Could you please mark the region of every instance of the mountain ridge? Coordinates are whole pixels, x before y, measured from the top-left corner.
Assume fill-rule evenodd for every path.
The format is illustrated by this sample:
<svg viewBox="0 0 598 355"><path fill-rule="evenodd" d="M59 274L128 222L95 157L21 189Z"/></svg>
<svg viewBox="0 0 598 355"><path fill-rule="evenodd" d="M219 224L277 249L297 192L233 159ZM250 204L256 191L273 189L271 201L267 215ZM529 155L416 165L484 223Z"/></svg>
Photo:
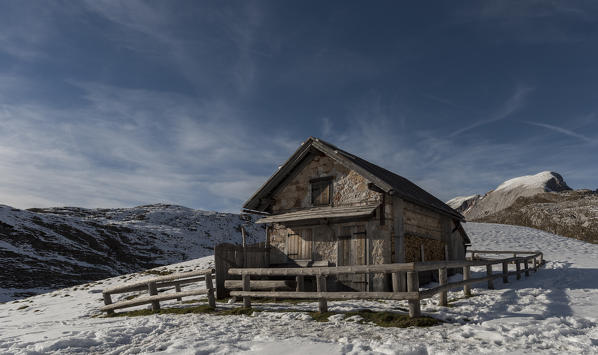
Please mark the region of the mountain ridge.
<svg viewBox="0 0 598 355"><path fill-rule="evenodd" d="M248 242L253 243L263 239L263 227L254 224L254 216L196 210L178 205L156 204L130 208L94 209L70 207L38 208L23 210L0 204L0 266L4 270L0 275L0 298L13 299L32 295L31 289L38 289L38 293L114 276L211 255L216 244L223 242L241 243L241 227L245 228Z"/></svg>
<svg viewBox="0 0 598 355"><path fill-rule="evenodd" d="M598 243L598 191L584 189L578 190L572 190L566 183L560 174L553 172L546 171L537 174L513 178L502 183L495 189L490 191L483 195L459 196L450 200L446 203L464 215L467 221L517 225L534 228L593 243Z"/></svg>

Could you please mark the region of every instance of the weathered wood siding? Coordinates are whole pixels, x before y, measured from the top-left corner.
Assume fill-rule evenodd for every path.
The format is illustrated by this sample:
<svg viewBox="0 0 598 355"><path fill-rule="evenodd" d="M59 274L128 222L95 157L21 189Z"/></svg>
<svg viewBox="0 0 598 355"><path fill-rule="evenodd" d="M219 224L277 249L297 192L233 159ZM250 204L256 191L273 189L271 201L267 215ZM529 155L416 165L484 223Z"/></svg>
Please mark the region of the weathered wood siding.
<svg viewBox="0 0 598 355"><path fill-rule="evenodd" d="M405 241L405 262L412 262L421 261L421 246L423 245L424 249L425 261L440 260L444 260L445 256L444 247L449 237L445 224L449 221L447 217L409 202L404 201L403 214Z"/></svg>

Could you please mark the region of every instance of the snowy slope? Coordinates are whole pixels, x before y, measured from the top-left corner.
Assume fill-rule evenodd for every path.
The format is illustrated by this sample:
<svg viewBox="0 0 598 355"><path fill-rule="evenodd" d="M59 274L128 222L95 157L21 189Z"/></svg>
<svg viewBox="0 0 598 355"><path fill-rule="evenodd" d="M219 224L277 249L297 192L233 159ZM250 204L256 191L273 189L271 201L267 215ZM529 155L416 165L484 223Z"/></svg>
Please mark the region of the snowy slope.
<svg viewBox="0 0 598 355"><path fill-rule="evenodd" d="M500 280L495 281L496 290L487 290L483 284L473 289L474 297L464 299L461 289L449 293L450 308L436 307L436 300L425 301L422 305L423 312L446 321L443 325L427 328L383 328L370 324L361 324L333 316L329 322L315 322L304 312L257 312L250 316L219 316L200 314L178 315L159 315L124 318L92 318L101 304L101 288L146 276L139 274L92 283L81 287L65 289L19 301L0 305L0 353L14 354L29 353L107 353L111 354L162 353L207 353L312 354L329 353L436 354L507 353L593 354L598 352L598 246L528 228L503 225L467 223L465 227L476 249L539 249L545 252L546 266L525 280L514 281L504 286ZM348 301L329 302L330 311L354 310L366 307L379 310L406 308L406 302ZM315 310L318 304L306 302L296 305L283 303L271 304L255 304L253 308ZM211 256L182 264L185 271L210 265ZM238 306L218 303L218 307L234 307ZM477 268L474 273L481 275L485 271ZM172 265L169 269L179 269L181 265Z"/></svg>
<svg viewBox="0 0 598 355"><path fill-rule="evenodd" d="M476 220L503 210L511 206L518 198L532 196L546 192L558 192L571 190L560 174L548 171L544 171L534 175L523 176L514 178L501 183L495 190L490 191L483 195L460 196L447 201L448 205L460 212L465 216L467 220Z"/></svg>
<svg viewBox="0 0 598 355"><path fill-rule="evenodd" d="M252 217L233 214L202 211L179 206L159 204L131 208L109 209L87 209L72 207L20 210L0 204L0 301L19 298L50 290L146 269L157 266L179 262L213 254L214 245L223 242L241 243L240 227L244 226L248 233L248 241L252 243L264 239L264 229L253 223Z"/></svg>

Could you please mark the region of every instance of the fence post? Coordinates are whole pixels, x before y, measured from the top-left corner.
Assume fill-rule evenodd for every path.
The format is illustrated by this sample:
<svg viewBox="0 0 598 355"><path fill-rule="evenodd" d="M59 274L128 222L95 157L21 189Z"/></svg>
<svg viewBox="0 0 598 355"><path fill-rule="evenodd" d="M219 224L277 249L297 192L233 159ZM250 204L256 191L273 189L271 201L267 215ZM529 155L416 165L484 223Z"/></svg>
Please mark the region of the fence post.
<svg viewBox="0 0 598 355"><path fill-rule="evenodd" d="M533 266L534 272L537 272L538 266L537 260L535 255L533 258Z"/></svg>
<svg viewBox="0 0 598 355"><path fill-rule="evenodd" d="M393 292L401 292L400 287L400 276L399 272L393 272L392 275L392 288Z"/></svg>
<svg viewBox="0 0 598 355"><path fill-rule="evenodd" d="M325 276L318 275L316 278L317 288L317 292L326 292L326 278ZM319 305L319 313L323 313L328 311L327 306L327 300L324 298L320 298L318 299Z"/></svg>
<svg viewBox="0 0 598 355"><path fill-rule="evenodd" d="M530 276L529 269L528 259L526 257L524 260L524 266L525 276L528 277Z"/></svg>
<svg viewBox="0 0 598 355"><path fill-rule="evenodd" d="M408 292L419 292L419 286L418 271L408 271L407 274L407 286ZM409 306L409 316L412 318L421 316L420 301L419 299L417 300L408 300Z"/></svg>
<svg viewBox="0 0 598 355"><path fill-rule="evenodd" d="M521 279L521 276L520 271L521 273L520 260L518 259L514 262L516 262L516 270L517 274L516 275L516 279L519 280Z"/></svg>
<svg viewBox="0 0 598 355"><path fill-rule="evenodd" d="M179 283L175 284L175 291L176 293L180 293L181 291L181 287ZM182 298L178 297L180 298L175 299L180 302L181 300L182 302Z"/></svg>
<svg viewBox="0 0 598 355"><path fill-rule="evenodd" d="M208 291L208 295L207 293L208 298L209 306L213 308L217 307L216 306L215 298L214 293L214 288L212 280L212 276L210 272L205 275L205 280L206 288Z"/></svg>
<svg viewBox="0 0 598 355"><path fill-rule="evenodd" d="M503 277L502 275L503 281L503 283L508 283L508 264L507 262L503 262L502 265L502 271Z"/></svg>
<svg viewBox="0 0 598 355"><path fill-rule="evenodd" d="M486 270L487 276L491 276L492 274L492 264L488 264L487 266L486 264ZM488 289L494 289L493 279L489 279L488 282Z"/></svg>
<svg viewBox="0 0 598 355"><path fill-rule="evenodd" d="M302 275L297 275L296 278L296 292L303 292L304 290L304 276Z"/></svg>
<svg viewBox="0 0 598 355"><path fill-rule="evenodd" d="M112 304L111 295L108 293L103 293L103 297L105 305L109 305ZM109 310L108 309L107 314L114 314L114 312L113 310Z"/></svg>
<svg viewBox="0 0 598 355"><path fill-rule="evenodd" d="M439 271L439 285L442 286L447 284L447 268L441 268L437 271ZM446 307L448 303L447 298L447 291L441 291L439 294L439 305L442 306Z"/></svg>
<svg viewBox="0 0 598 355"><path fill-rule="evenodd" d="M470 279L470 266L468 265L463 267L463 280L465 281ZM471 287L469 284L465 284L463 287L463 291L465 296L471 296Z"/></svg>
<svg viewBox="0 0 598 355"><path fill-rule="evenodd" d="M156 282L149 282L148 285L148 291L150 296L153 296L158 294L157 289ZM160 306L159 301L156 300L151 302L151 306L153 311L158 311L160 310Z"/></svg>
<svg viewBox="0 0 598 355"><path fill-rule="evenodd" d="M242 275L243 287L243 291L250 291L250 275L248 274L244 274ZM243 306L246 308L251 308L251 302L250 297L244 296L243 299Z"/></svg>

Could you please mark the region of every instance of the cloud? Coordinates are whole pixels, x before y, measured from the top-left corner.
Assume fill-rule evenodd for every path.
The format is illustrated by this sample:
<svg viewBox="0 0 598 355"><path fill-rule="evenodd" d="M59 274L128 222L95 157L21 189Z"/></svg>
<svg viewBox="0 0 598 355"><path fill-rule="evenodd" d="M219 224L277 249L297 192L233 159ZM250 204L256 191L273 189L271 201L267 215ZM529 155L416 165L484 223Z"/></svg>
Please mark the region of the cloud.
<svg viewBox="0 0 598 355"><path fill-rule="evenodd" d="M461 134L476 128L508 118L510 116L524 106L526 97L534 90L530 87L520 86L515 89L515 91L504 104L495 111L495 113L491 114L489 118L479 120L463 127L451 133L449 137L454 137Z"/></svg>
<svg viewBox="0 0 598 355"><path fill-rule="evenodd" d="M580 151L578 145L555 147L552 142L541 135L509 139L486 138L482 135L473 136L457 140L445 134L443 128L435 129L414 129L410 123L413 118L400 109L392 109L380 104L380 100L372 100L354 108L340 125L323 138L346 150L409 179L434 195L445 201L458 195L469 195L477 193L484 193L510 178L537 173L546 170L556 171L562 174L572 186L578 183L587 183L581 178L595 175L595 167L587 162L595 159ZM528 90L519 90L497 111L496 116L505 117L522 105L522 101ZM402 129L396 129L401 125L400 121L406 122ZM401 117L398 123L394 117Z"/></svg>
<svg viewBox="0 0 598 355"><path fill-rule="evenodd" d="M559 133L563 134L570 137L576 138L586 143L594 144L598 142L598 140L590 138L584 135L580 134L568 129L549 124L537 122L529 121L523 121L524 123L535 126L540 127Z"/></svg>
<svg viewBox="0 0 598 355"><path fill-rule="evenodd" d="M552 1L536 0L530 1L502 0L500 1L487 1L475 2L469 6L458 8L454 13L456 21L462 23L476 23L491 34L494 41L500 42L504 40L500 35L507 37L509 41L540 43L570 43L590 39L592 34L579 25L593 23L598 10L596 3L591 1Z"/></svg>
<svg viewBox="0 0 598 355"><path fill-rule="evenodd" d="M18 207L35 207L53 205L79 205L89 207L116 207L158 202L169 202L204 208L224 210L238 210L240 205L267 177L263 172L276 163L284 161L296 147L284 132L276 132L277 139L270 139L257 127L245 122L242 112L224 102L210 101L199 102L187 96L85 83L75 83L83 92L88 104L78 109L59 109L37 104L1 104L0 109L0 199L4 203Z"/></svg>

